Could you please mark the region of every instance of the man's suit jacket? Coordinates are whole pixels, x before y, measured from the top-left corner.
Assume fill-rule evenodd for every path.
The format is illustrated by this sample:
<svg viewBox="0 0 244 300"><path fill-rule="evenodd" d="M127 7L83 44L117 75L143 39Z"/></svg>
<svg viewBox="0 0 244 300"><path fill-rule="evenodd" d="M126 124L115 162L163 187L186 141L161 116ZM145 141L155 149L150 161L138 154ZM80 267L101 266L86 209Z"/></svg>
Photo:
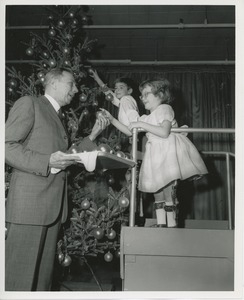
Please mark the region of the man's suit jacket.
<svg viewBox="0 0 244 300"><path fill-rule="evenodd" d="M64 128L55 110L46 97L42 96L37 98L28 96L25 96L16 101L10 112L5 128L5 157L6 163L13 167L13 171L8 196L6 210L6 221L20 224L49 225L56 221L61 212L62 214L62 221L64 222L67 216L66 172L62 171L57 174L51 174L49 166L50 155L57 151L67 152L68 146L68 138ZM87 137L80 145L80 150L93 150L95 146Z"/></svg>

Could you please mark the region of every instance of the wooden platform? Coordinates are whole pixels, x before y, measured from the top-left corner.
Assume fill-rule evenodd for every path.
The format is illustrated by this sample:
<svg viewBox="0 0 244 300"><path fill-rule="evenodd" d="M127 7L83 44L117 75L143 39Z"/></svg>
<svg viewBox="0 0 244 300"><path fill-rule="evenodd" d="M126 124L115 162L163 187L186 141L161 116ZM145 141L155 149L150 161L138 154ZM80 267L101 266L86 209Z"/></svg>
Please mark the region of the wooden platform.
<svg viewBox="0 0 244 300"><path fill-rule="evenodd" d="M123 227L121 234L121 269L122 287L123 291L234 291L234 230L193 229L179 228L157 228L135 227Z"/></svg>

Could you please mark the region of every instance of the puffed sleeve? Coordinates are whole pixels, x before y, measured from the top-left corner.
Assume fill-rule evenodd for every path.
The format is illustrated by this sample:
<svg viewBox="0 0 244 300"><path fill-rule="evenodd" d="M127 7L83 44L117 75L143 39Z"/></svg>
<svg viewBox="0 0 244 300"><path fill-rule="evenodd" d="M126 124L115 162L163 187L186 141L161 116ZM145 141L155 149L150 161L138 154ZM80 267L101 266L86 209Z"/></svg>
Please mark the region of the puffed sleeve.
<svg viewBox="0 0 244 300"><path fill-rule="evenodd" d="M166 120L173 122L175 116L174 111L170 105L164 104L162 105L160 105L155 111L155 117L158 124L159 122L159 124Z"/></svg>

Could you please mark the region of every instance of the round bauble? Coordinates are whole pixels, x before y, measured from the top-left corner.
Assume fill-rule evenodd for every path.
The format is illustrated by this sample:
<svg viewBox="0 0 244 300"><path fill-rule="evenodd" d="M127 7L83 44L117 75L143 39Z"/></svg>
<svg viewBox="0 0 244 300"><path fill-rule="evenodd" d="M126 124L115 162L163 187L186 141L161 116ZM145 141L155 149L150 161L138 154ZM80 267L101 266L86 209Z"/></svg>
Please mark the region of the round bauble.
<svg viewBox="0 0 244 300"><path fill-rule="evenodd" d="M93 69L92 68L88 68L87 72L89 73L87 74L93 75Z"/></svg>
<svg viewBox="0 0 244 300"><path fill-rule="evenodd" d="M43 57L47 59L49 58L49 53L45 51L43 51L42 54Z"/></svg>
<svg viewBox="0 0 244 300"><path fill-rule="evenodd" d="M8 85L13 88L15 88L19 85L18 84L17 80L16 80L12 78L12 79L9 80Z"/></svg>
<svg viewBox="0 0 244 300"><path fill-rule="evenodd" d="M54 16L53 15L49 15L48 18L50 21L54 19Z"/></svg>
<svg viewBox="0 0 244 300"><path fill-rule="evenodd" d="M49 62L50 67L52 68L56 67L56 61L53 59L49 59L48 64Z"/></svg>
<svg viewBox="0 0 244 300"><path fill-rule="evenodd" d="M103 238L104 236L104 230L101 228L96 228L95 230L94 228L93 234L96 239L98 239L98 240Z"/></svg>
<svg viewBox="0 0 244 300"><path fill-rule="evenodd" d="M114 178L112 176L108 179L108 183L110 186L114 184L115 182Z"/></svg>
<svg viewBox="0 0 244 300"><path fill-rule="evenodd" d="M40 71L37 75L37 76L39 79L44 77L45 76L44 72Z"/></svg>
<svg viewBox="0 0 244 300"><path fill-rule="evenodd" d="M64 47L63 50L64 54L69 54L70 52L70 48L66 47Z"/></svg>
<svg viewBox="0 0 244 300"><path fill-rule="evenodd" d="M75 15L74 12L70 11L72 12L69 12L68 16L71 18L74 18Z"/></svg>
<svg viewBox="0 0 244 300"><path fill-rule="evenodd" d="M121 158L125 158L125 154L121 151L117 151L116 154L116 156Z"/></svg>
<svg viewBox="0 0 244 300"><path fill-rule="evenodd" d="M71 66L71 65L70 61L66 60L64 62L64 66L67 67Z"/></svg>
<svg viewBox="0 0 244 300"><path fill-rule="evenodd" d="M89 208L90 206L90 201L88 199L84 199L81 203L81 208L85 210Z"/></svg>
<svg viewBox="0 0 244 300"><path fill-rule="evenodd" d="M107 262L111 262L113 259L113 255L110 251L108 252L104 255L104 260Z"/></svg>
<svg viewBox="0 0 244 300"><path fill-rule="evenodd" d="M88 21L88 17L87 16L83 16L82 19L81 19L83 24L86 24Z"/></svg>
<svg viewBox="0 0 244 300"><path fill-rule="evenodd" d="M107 234L107 238L111 240L112 240L116 237L116 233L114 229L110 229Z"/></svg>
<svg viewBox="0 0 244 300"><path fill-rule="evenodd" d="M79 96L79 101L84 102L87 100L87 95L83 93Z"/></svg>
<svg viewBox="0 0 244 300"><path fill-rule="evenodd" d="M50 29L48 32L48 34L50 37L54 37L56 35L56 31L54 29Z"/></svg>
<svg viewBox="0 0 244 300"><path fill-rule="evenodd" d="M62 252L58 254L58 259L59 263L62 263L64 259L64 257L65 257L63 253Z"/></svg>
<svg viewBox="0 0 244 300"><path fill-rule="evenodd" d="M121 255L120 249L117 249L115 253L115 256L118 258L120 258L120 253Z"/></svg>
<svg viewBox="0 0 244 300"><path fill-rule="evenodd" d="M71 25L73 28L77 26L79 23L77 19L73 19L71 23Z"/></svg>
<svg viewBox="0 0 244 300"><path fill-rule="evenodd" d="M105 98L106 98L107 101L113 101L114 97L110 92L109 94L107 94Z"/></svg>
<svg viewBox="0 0 244 300"><path fill-rule="evenodd" d="M26 53L28 56L32 56L34 53L34 49L30 47L26 49Z"/></svg>
<svg viewBox="0 0 244 300"><path fill-rule="evenodd" d="M73 262L72 261L71 257L67 254L66 254L62 263L60 264L65 267L71 266L69 265Z"/></svg>
<svg viewBox="0 0 244 300"><path fill-rule="evenodd" d="M129 206L129 202L128 198L124 197L121 197L118 202L120 207L125 208Z"/></svg>
<svg viewBox="0 0 244 300"><path fill-rule="evenodd" d="M103 143L99 145L98 148L100 151L109 153L111 151L111 147L109 145L105 144L104 145Z"/></svg>
<svg viewBox="0 0 244 300"><path fill-rule="evenodd" d="M89 112L87 108L86 107L83 111L83 113L86 117L89 113Z"/></svg>
<svg viewBox="0 0 244 300"><path fill-rule="evenodd" d="M57 22L57 26L61 28L64 27L65 23L65 21L64 20L60 20Z"/></svg>

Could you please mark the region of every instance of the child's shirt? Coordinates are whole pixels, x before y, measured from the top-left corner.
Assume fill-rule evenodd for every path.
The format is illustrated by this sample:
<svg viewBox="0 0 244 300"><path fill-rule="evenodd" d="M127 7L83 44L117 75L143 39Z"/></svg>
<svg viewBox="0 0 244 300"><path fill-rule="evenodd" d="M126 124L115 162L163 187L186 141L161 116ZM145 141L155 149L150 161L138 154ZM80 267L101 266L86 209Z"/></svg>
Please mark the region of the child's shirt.
<svg viewBox="0 0 244 300"><path fill-rule="evenodd" d="M128 95L125 95L127 96L123 96L120 100L120 103L118 116L118 120L123 124L128 127L131 122L135 122L138 120L139 116L139 112L137 104L135 100L132 96Z"/></svg>

